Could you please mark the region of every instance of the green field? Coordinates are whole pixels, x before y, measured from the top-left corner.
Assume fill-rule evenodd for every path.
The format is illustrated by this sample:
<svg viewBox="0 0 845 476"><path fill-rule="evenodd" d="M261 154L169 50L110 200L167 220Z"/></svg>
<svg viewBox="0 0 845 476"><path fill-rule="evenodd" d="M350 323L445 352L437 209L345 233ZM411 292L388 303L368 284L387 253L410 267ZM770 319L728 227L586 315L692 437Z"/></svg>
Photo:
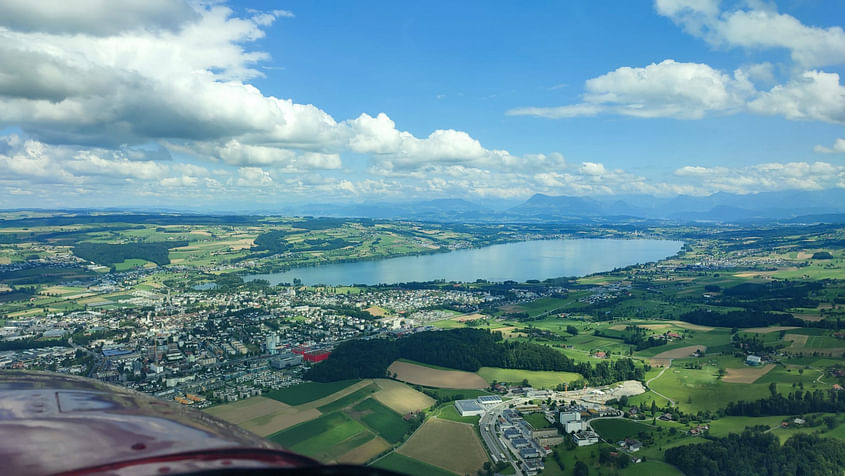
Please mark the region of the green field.
<svg viewBox="0 0 845 476"><path fill-rule="evenodd" d="M532 427L536 429L549 428L553 426L545 417L543 413L531 413L524 416L525 421L529 423Z"/></svg>
<svg viewBox="0 0 845 476"><path fill-rule="evenodd" d="M545 388L552 389L559 385L564 383L577 381L583 378L580 374L571 372L539 371L509 369L490 367L483 367L476 373L490 383L494 381L516 384L520 384L526 378L530 385L536 388Z"/></svg>
<svg viewBox="0 0 845 476"><path fill-rule="evenodd" d="M472 389L452 389L425 387L420 387L420 391L436 399L448 399L452 400L461 399L473 399L483 395L492 395L488 391Z"/></svg>
<svg viewBox="0 0 845 476"><path fill-rule="evenodd" d="M373 383L346 396L322 406L318 407L318 410L323 413L328 413L345 408L361 400L378 391L379 389L377 385Z"/></svg>
<svg viewBox="0 0 845 476"><path fill-rule="evenodd" d="M654 431L654 427L644 424L621 418L615 418L611 419L602 419L593 421L591 425L597 433L609 442L616 442L628 438L637 438L637 434L641 432L650 433Z"/></svg>
<svg viewBox="0 0 845 476"><path fill-rule="evenodd" d="M323 461L329 461L372 439L375 436L359 423L351 419L342 413L335 412L295 426L272 435L268 439L292 451Z"/></svg>
<svg viewBox="0 0 845 476"><path fill-rule="evenodd" d="M373 466L379 468L413 476L453 476L456 474L446 470L394 452L377 461Z"/></svg>
<svg viewBox="0 0 845 476"><path fill-rule="evenodd" d="M368 426L374 430L389 443L398 443L410 429L409 425L399 414L372 398L367 398L353 407L354 413L357 416Z"/></svg>
<svg viewBox="0 0 845 476"><path fill-rule="evenodd" d="M274 399L290 405L299 405L319 399L339 391L359 381L354 379L325 383L309 382L277 390L273 390L263 396Z"/></svg>
<svg viewBox="0 0 845 476"><path fill-rule="evenodd" d="M447 420L455 421L461 423L476 424L480 421L480 416L462 416L460 415L452 402L449 402L444 404L433 412L433 416Z"/></svg>

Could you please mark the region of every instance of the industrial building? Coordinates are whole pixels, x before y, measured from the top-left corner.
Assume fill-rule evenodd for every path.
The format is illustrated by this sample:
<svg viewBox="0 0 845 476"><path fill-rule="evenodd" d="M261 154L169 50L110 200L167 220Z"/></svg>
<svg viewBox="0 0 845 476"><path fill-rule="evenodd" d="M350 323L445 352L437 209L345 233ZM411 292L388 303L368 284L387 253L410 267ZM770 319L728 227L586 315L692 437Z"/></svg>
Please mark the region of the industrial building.
<svg viewBox="0 0 845 476"><path fill-rule="evenodd" d="M269 364L271 368L276 369L283 369L289 367L295 366L301 364L303 360L303 356L301 355L290 353L285 353L276 356L270 360Z"/></svg>
<svg viewBox="0 0 845 476"><path fill-rule="evenodd" d="M477 397L477 402L485 407L494 406L502 403L501 397L497 395L484 395Z"/></svg>
<svg viewBox="0 0 845 476"><path fill-rule="evenodd" d="M482 406L475 400L456 400L454 403L456 409L461 416L475 416L483 414L484 410Z"/></svg>
<svg viewBox="0 0 845 476"><path fill-rule="evenodd" d="M594 431L590 430L583 430L572 434L573 441L575 442L577 446L585 446L595 444L599 442L598 435Z"/></svg>

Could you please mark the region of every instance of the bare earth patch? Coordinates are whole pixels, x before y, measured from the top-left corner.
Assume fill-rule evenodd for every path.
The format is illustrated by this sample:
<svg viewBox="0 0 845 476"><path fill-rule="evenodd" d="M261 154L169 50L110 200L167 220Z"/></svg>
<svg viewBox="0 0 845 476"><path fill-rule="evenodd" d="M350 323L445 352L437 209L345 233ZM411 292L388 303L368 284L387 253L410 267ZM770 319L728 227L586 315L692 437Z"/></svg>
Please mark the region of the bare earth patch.
<svg viewBox="0 0 845 476"><path fill-rule="evenodd" d="M377 456L384 451L390 448L390 446L384 439L377 437L339 457L336 461L337 463L354 464L362 464Z"/></svg>
<svg viewBox="0 0 845 476"><path fill-rule="evenodd" d="M427 421L397 452L458 474L475 474L488 460L487 455L476 435L472 425L433 418Z"/></svg>
<svg viewBox="0 0 845 476"><path fill-rule="evenodd" d="M767 334L773 332L779 332L779 331L796 329L799 327L791 326L773 326L769 327L761 327L744 329L741 331L746 332L762 334Z"/></svg>
<svg viewBox="0 0 845 476"><path fill-rule="evenodd" d="M722 381L728 383L733 383L750 384L766 374L774 368L775 364L768 364L761 367L728 368L726 370L726 374L722 377Z"/></svg>
<svg viewBox="0 0 845 476"><path fill-rule="evenodd" d="M639 327L651 330L659 330L666 329L670 327L672 327L668 324L645 324L641 325L637 325L637 327Z"/></svg>
<svg viewBox="0 0 845 476"><path fill-rule="evenodd" d="M691 357L699 348L702 352L706 352L707 346L699 345L693 345L665 351L656 355L651 358L651 365L656 366L669 366L669 359Z"/></svg>
<svg viewBox="0 0 845 476"><path fill-rule="evenodd" d="M800 260L804 260L809 259L814 255L811 253L803 252L799 252L797 255L797 259Z"/></svg>
<svg viewBox="0 0 845 476"><path fill-rule="evenodd" d="M811 314L795 314L794 316L799 319L806 321L813 322L817 322L823 320L823 317L819 315Z"/></svg>
<svg viewBox="0 0 845 476"><path fill-rule="evenodd" d="M482 389L488 386L487 382L477 374L463 371L451 370L440 370L404 362L397 361L392 363L388 369L389 372L397 374L397 379L411 383L421 385L444 388L465 389Z"/></svg>
<svg viewBox="0 0 845 476"><path fill-rule="evenodd" d="M435 402L432 398L411 388L405 384L393 380L385 379L377 379L375 381L380 389L374 396L375 399L397 412L404 415L411 412L415 412L432 406Z"/></svg>

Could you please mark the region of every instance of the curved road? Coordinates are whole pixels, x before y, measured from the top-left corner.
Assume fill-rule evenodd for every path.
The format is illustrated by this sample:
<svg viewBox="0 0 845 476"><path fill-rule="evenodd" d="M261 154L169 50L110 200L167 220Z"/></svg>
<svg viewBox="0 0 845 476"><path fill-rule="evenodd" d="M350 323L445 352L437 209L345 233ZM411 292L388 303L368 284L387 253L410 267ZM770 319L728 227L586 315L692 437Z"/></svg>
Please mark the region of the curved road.
<svg viewBox="0 0 845 476"><path fill-rule="evenodd" d="M662 376L665 371L666 370L671 367L672 359L668 359L669 361L669 365L662 368L661 372L657 375L648 380L645 384L648 389L657 395L665 399L669 402L670 406L676 406L676 402L668 397L658 392L650 387L651 382Z"/></svg>

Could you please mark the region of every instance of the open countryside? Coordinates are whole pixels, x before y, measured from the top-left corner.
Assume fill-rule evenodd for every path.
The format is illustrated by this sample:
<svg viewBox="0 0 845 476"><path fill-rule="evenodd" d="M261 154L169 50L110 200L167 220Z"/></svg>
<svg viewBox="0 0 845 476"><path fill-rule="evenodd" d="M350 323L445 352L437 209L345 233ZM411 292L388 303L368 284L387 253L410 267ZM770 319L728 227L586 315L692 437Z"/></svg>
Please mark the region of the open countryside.
<svg viewBox="0 0 845 476"><path fill-rule="evenodd" d="M471 463L474 469L545 474L573 474L578 460L592 470L636 474L646 470L669 474L675 461L669 449L702 442L701 435L741 434L747 428L775 438L782 445L797 444L804 435L842 439L845 422L837 411L845 374L841 300L845 300L841 280L813 279L815 270L843 269L843 254L836 244L839 228L829 227L788 236L770 235L760 243L747 243L763 231L751 228L736 238L715 233L693 238L682 231L661 230L670 237L684 237L684 250L667 259L587 276L532 282L421 283L390 286L274 286L227 273L175 273L164 266L132 268L132 280L118 286L105 281L111 269L69 271L60 267L34 284L27 268L8 272L5 321L43 326L43 316L61 308L98 328L72 325L71 344L89 350L62 361L81 372L108 376L123 356L158 355L158 362L139 369L151 377L135 378L131 359L118 368L132 387L172 397L180 405L193 405L319 461L367 464L419 474L468 471L427 453L434 441L416 438L446 424L462 424L461 444L482 448L486 458ZM138 330L154 324L176 326L198 319L201 324L182 336L183 345L157 337L140 345ZM125 261L128 247L81 250L96 259ZM812 257L821 247L832 251L830 260L798 259L798 253L779 251L785 247L807 249ZM178 311L152 319L139 306L155 303ZM59 330L31 342L68 345L68 336ZM89 274L103 280L97 289L67 281ZM776 278L780 269L799 267L805 270L805 278ZM212 227L207 234L181 231L179 240L213 239ZM312 233L306 221L285 237ZM189 357L209 370L193 374ZM58 251L45 248L44 259L58 259ZM580 420L561 422L563 414L581 414ZM159 248L141 249L152 262ZM739 271L776 268L764 275ZM7 332L23 332L29 327L7 326ZM627 433L621 440L610 439L614 431ZM331 225L354 230L356 226L335 222ZM264 253L251 248L230 253Z"/></svg>

